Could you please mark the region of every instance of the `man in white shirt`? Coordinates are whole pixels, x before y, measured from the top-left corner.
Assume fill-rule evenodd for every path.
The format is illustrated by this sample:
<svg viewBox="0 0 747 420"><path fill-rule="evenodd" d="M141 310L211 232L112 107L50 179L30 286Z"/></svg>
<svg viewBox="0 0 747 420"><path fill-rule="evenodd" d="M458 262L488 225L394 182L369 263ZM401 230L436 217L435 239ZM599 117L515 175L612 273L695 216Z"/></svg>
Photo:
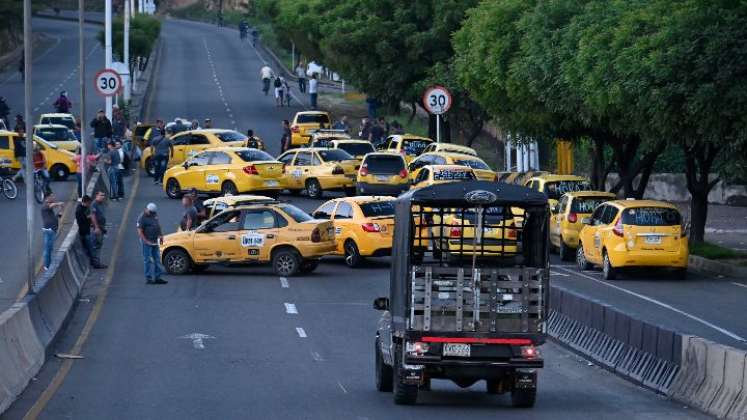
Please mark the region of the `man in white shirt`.
<svg viewBox="0 0 747 420"><path fill-rule="evenodd" d="M306 92L306 76L307 78L306 70L305 66L300 63L299 63L296 68L295 70L298 81L299 90L302 94Z"/></svg>
<svg viewBox="0 0 747 420"><path fill-rule="evenodd" d="M310 98L310 104L312 109L317 109L318 86L317 73L313 73L309 81L308 90Z"/></svg>
<svg viewBox="0 0 747 420"><path fill-rule="evenodd" d="M123 179L125 171L125 154L122 145L122 141L116 141L115 145L116 149L115 149L119 159L116 163L116 168L117 172L116 175L117 189L116 187L117 194L116 199L121 201L124 197L124 184Z"/></svg>
<svg viewBox="0 0 747 420"><path fill-rule="evenodd" d="M260 73L260 77L263 83L263 91L266 96L269 91L270 86L270 82L275 76L274 71L268 66L266 65L261 68Z"/></svg>

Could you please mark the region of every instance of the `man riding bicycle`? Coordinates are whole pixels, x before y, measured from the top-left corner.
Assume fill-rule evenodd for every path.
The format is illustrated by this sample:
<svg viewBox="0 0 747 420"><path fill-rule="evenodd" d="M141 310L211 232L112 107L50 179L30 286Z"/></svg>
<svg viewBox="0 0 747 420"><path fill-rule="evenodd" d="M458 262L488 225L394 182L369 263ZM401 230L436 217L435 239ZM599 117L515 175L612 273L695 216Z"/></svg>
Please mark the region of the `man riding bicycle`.
<svg viewBox="0 0 747 420"><path fill-rule="evenodd" d="M263 87L262 89L265 95L269 95L268 94L270 87L270 83L273 78L275 78L275 75L273 71L269 66L266 65L261 68L260 73L260 78L262 79Z"/></svg>
<svg viewBox="0 0 747 420"><path fill-rule="evenodd" d="M49 186L50 182L50 175L46 168L47 165L46 158L39 148L35 144L34 148L32 158L34 169L34 177L40 176L42 180L43 191L47 194L50 190Z"/></svg>
<svg viewBox="0 0 747 420"><path fill-rule="evenodd" d="M241 40L243 41L247 36L248 29L248 25L246 21L241 21L239 25L240 37Z"/></svg>

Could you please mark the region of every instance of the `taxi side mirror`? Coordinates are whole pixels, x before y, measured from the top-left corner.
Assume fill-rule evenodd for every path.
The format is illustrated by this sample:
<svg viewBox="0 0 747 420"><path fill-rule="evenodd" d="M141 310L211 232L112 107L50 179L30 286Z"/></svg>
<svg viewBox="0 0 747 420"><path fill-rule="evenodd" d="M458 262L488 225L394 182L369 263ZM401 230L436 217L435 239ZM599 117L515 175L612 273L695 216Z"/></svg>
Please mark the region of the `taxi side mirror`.
<svg viewBox="0 0 747 420"><path fill-rule="evenodd" d="M189 169L191 165L189 162L184 162L182 166L185 168L183 169Z"/></svg>
<svg viewBox="0 0 747 420"><path fill-rule="evenodd" d="M585 225L591 225L592 219L589 217L585 217L581 219L581 223Z"/></svg>
<svg viewBox="0 0 747 420"><path fill-rule="evenodd" d="M373 304L373 308L377 310L386 311L390 310L389 309L389 298L385 297L379 297L374 300Z"/></svg>

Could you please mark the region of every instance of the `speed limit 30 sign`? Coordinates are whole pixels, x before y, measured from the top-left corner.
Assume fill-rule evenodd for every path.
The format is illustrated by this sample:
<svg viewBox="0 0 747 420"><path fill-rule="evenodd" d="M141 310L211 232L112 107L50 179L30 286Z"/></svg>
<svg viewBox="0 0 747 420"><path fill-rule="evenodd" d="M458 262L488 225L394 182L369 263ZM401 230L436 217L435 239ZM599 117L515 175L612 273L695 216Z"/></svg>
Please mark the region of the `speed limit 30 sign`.
<svg viewBox="0 0 747 420"><path fill-rule="evenodd" d="M96 74L95 79L95 86L98 92L103 96L113 96L119 93L122 87L122 79L118 72L112 69L103 69Z"/></svg>
<svg viewBox="0 0 747 420"><path fill-rule="evenodd" d="M437 85L429 88L425 91L423 98L423 103L427 111L432 114L439 115L446 113L450 108L452 104L452 96L448 89L442 86Z"/></svg>

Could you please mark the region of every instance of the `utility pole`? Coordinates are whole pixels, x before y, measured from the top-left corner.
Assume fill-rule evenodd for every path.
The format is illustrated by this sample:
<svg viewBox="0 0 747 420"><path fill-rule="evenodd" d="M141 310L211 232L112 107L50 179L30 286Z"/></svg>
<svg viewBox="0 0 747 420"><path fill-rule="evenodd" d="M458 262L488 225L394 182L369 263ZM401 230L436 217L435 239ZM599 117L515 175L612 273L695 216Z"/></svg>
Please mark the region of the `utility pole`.
<svg viewBox="0 0 747 420"><path fill-rule="evenodd" d="M27 276L28 294L34 294L34 261L33 250L34 228L34 201L33 156L33 126L31 110L32 96L32 46L33 42L32 38L31 17L31 0L24 0L23 6L24 36L24 110L26 126L25 129L26 161L24 177L24 181L26 192L26 214L27 246L26 250L27 258Z"/></svg>
<svg viewBox="0 0 747 420"><path fill-rule="evenodd" d="M85 126L86 122L85 107L86 90L85 85L85 54L84 31L84 6L85 0L78 0L79 11L78 15L79 31L79 63L80 111L79 117L81 121L81 128L80 133L81 139L81 157L80 161L81 181L81 187L80 196L85 195L88 174L87 167L87 161L88 151Z"/></svg>
<svg viewBox="0 0 747 420"><path fill-rule="evenodd" d="M129 71L125 81L124 92L124 99L125 105L129 104L131 93L131 84L130 82L133 75L134 71L130 71L129 50L130 13L130 0L124 0L124 25L123 56L123 61Z"/></svg>
<svg viewBox="0 0 747 420"><path fill-rule="evenodd" d="M112 62L112 0L105 0L105 68L111 68ZM112 118L112 97L106 96L105 109L106 116L110 121Z"/></svg>

